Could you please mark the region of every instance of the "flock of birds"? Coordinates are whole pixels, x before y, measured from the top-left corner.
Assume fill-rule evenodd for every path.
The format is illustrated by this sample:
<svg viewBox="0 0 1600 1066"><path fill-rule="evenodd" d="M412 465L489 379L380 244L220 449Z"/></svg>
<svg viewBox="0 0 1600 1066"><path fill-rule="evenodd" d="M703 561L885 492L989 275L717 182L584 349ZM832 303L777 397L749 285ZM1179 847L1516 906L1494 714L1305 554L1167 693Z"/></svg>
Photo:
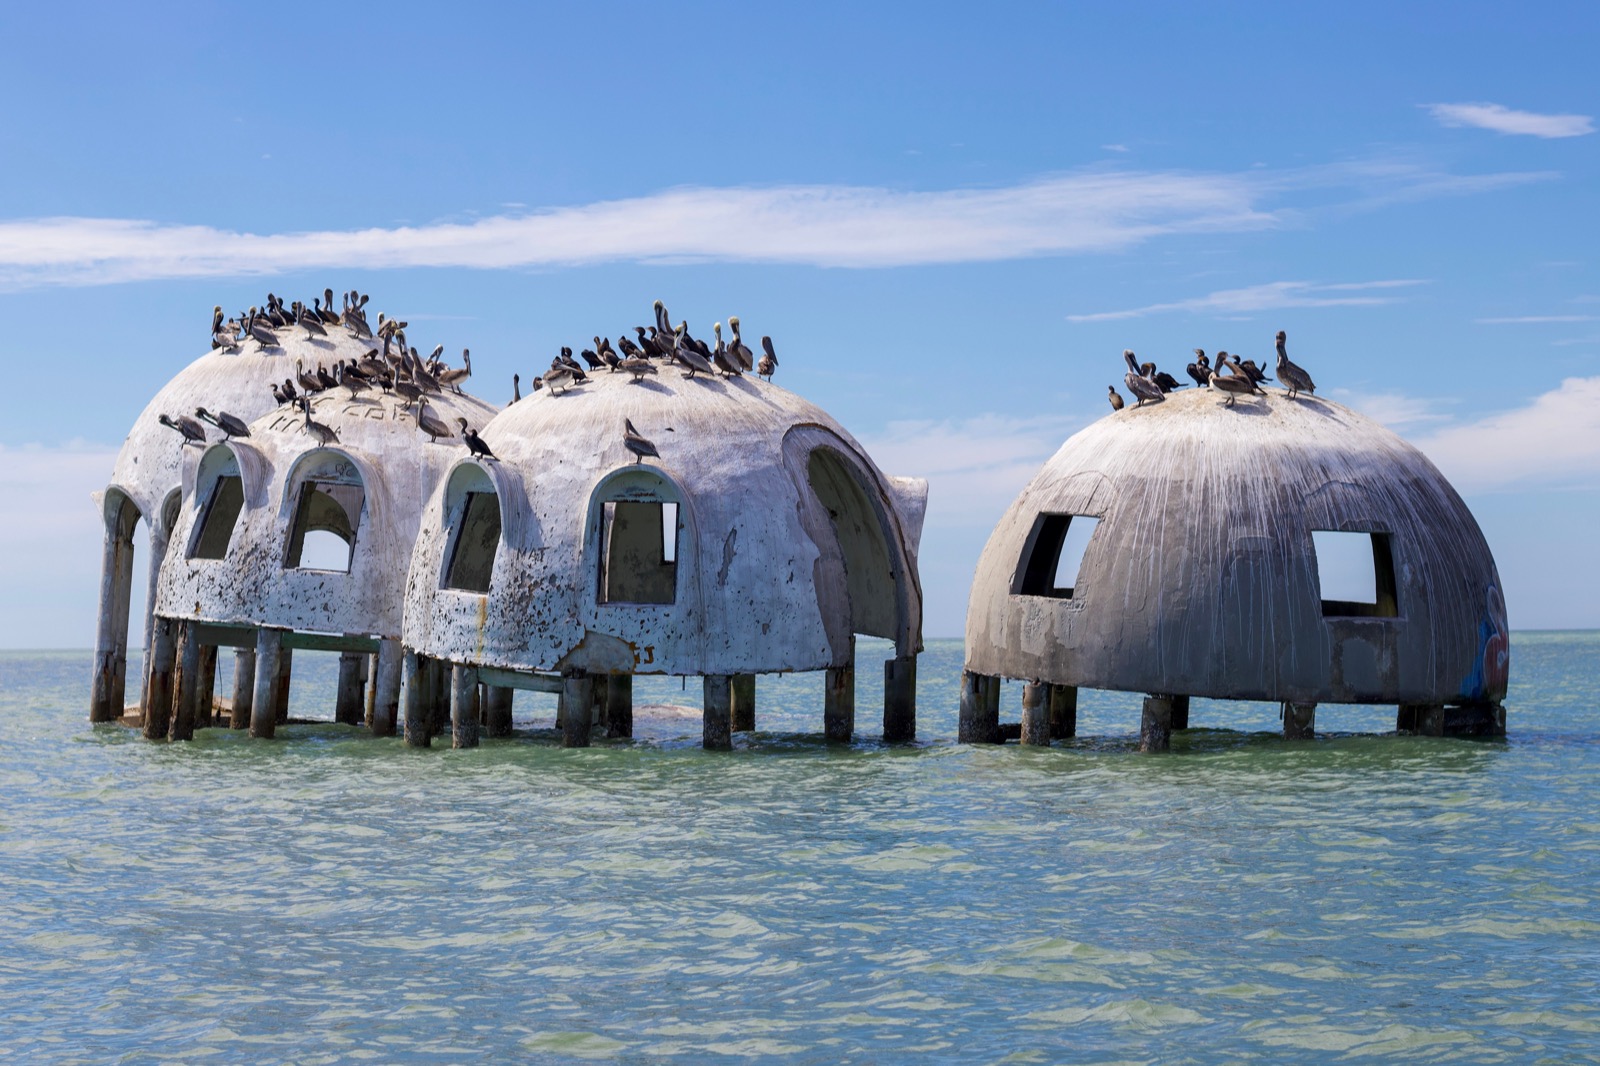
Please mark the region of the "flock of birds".
<svg viewBox="0 0 1600 1066"><path fill-rule="evenodd" d="M1218 351L1214 367L1203 350L1198 348L1193 350L1197 359L1187 365L1186 371L1198 387L1209 387L1227 395L1226 406L1233 406L1237 397L1245 395L1266 395L1260 384L1274 380L1252 360L1240 360L1224 351ZM1157 370L1155 363L1138 363L1133 351L1124 349L1123 356L1129 369L1123 381L1139 407L1163 401L1166 393L1185 386L1169 374ZM1315 385L1308 373L1288 358L1286 347L1286 332L1279 330L1276 335L1276 380L1286 389L1288 398L1297 399L1300 392L1315 393ZM1108 386L1108 399L1114 411L1123 410L1125 402L1114 386Z"/></svg>
<svg viewBox="0 0 1600 1066"><path fill-rule="evenodd" d="M364 312L370 296L354 290L343 294L341 311L334 311L331 287L309 307L298 301L287 304L270 292L264 307L254 307L226 319L220 304L213 309L211 340L213 350L232 351L251 339L263 348L282 348L282 331L302 330L306 339L327 338L330 329L343 329L348 336L377 343L363 357L334 361L331 369L320 363L310 370L297 358L295 375L269 387L277 404L297 406L305 416L301 428L324 446L340 441L336 429L312 418L311 396L343 387L353 401L374 389L401 399L401 410L412 408L417 428L435 442L458 434L427 411L428 396L449 390L461 394L461 383L472 375L470 350L463 349L461 367L451 367L442 360L443 344L425 358L406 342L406 322L379 315L375 330ZM614 349L609 337L594 337L594 348L580 351L587 369L563 346L547 372L532 379L532 389L562 393L602 369L632 374L634 384L657 372L657 363L680 365L691 380L696 374L734 376L752 372L770 381L779 364L770 336L759 338L763 353L759 360L743 341L738 316L728 317L730 340L724 341L721 321L713 324L714 345L690 335L686 320L674 327L662 301L653 304L655 326L634 326L638 342L621 335ZM181 434L184 443L206 444L205 422L221 430L226 440L251 436L247 423L234 415L197 408L193 416L160 414L157 421ZM493 451L466 419L457 417L461 438L473 455L494 460ZM624 444L639 460L660 454L629 422L624 423ZM513 403L521 401L520 375L513 374Z"/></svg>

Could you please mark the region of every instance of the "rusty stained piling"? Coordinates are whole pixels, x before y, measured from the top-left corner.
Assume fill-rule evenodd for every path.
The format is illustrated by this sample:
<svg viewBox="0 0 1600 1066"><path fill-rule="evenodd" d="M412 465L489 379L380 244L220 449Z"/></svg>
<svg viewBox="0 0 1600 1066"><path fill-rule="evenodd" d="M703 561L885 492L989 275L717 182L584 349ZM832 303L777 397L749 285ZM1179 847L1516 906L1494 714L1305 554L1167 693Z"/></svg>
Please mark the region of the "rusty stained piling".
<svg viewBox="0 0 1600 1066"><path fill-rule="evenodd" d="M703 677L703 748L707 750L731 750L732 675L707 675Z"/></svg>
<svg viewBox="0 0 1600 1066"><path fill-rule="evenodd" d="M1057 684L1050 684L1049 689L1050 736L1055 740L1070 739L1076 736L1078 690L1076 686Z"/></svg>
<svg viewBox="0 0 1600 1066"><path fill-rule="evenodd" d="M117 509L116 517L106 522L94 671L91 689L90 722L118 721L124 712L126 693L127 641L134 557L133 536L139 518L137 508L125 500Z"/></svg>
<svg viewBox="0 0 1600 1066"><path fill-rule="evenodd" d="M217 644L201 644L199 668L199 681L197 709L197 727L209 728L216 722L215 698L217 665L219 650Z"/></svg>
<svg viewBox="0 0 1600 1066"><path fill-rule="evenodd" d="M563 747L572 748L590 747L593 718L590 710L593 703L593 681L586 673L571 673L563 678L563 691L561 696Z"/></svg>
<svg viewBox="0 0 1600 1066"><path fill-rule="evenodd" d="M1024 684L1022 692L1022 714L1019 740L1022 745L1049 747L1051 740L1051 725L1048 701L1048 684L1037 681L1031 681Z"/></svg>
<svg viewBox="0 0 1600 1066"><path fill-rule="evenodd" d="M633 676L629 674L614 674L609 677L604 723L607 737L612 739L631 738L633 734Z"/></svg>
<svg viewBox="0 0 1600 1066"><path fill-rule="evenodd" d="M230 711L230 729L244 729L249 725L255 685L256 656L254 647L235 649L235 664Z"/></svg>
<svg viewBox="0 0 1600 1066"><path fill-rule="evenodd" d="M824 734L829 743L848 743L852 741L855 721L854 666L829 667L825 672L824 713Z"/></svg>
<svg viewBox="0 0 1600 1066"><path fill-rule="evenodd" d="M745 732L754 731L756 727L755 705L756 695L756 675L749 673L732 675L731 714L731 730L735 732Z"/></svg>
<svg viewBox="0 0 1600 1066"><path fill-rule="evenodd" d="M164 739L167 735L172 714L177 647L177 621L157 617L152 627L152 640L143 699L143 735L148 739Z"/></svg>
<svg viewBox="0 0 1600 1066"><path fill-rule="evenodd" d="M375 660L371 725L372 735L379 737L389 737L395 735L403 686L402 680L403 666L400 641L396 638L382 638Z"/></svg>
<svg viewBox="0 0 1600 1066"><path fill-rule="evenodd" d="M486 684L484 698L484 724L487 735L492 738L502 738L511 736L513 732L513 709L514 689L507 687Z"/></svg>
<svg viewBox="0 0 1600 1066"><path fill-rule="evenodd" d="M280 694L279 688L284 673L280 659L289 653L282 646L283 631L262 626L257 632L255 655L255 685L251 705L250 732L253 737L270 738L274 737Z"/></svg>
<svg viewBox="0 0 1600 1066"><path fill-rule="evenodd" d="M200 645L197 632L197 624L193 622L182 622L178 624L177 669L174 682L175 693L167 740L192 740L198 711L201 665Z"/></svg>
<svg viewBox="0 0 1600 1066"><path fill-rule="evenodd" d="M274 721L279 724L287 723L289 718L288 710L292 676L293 649L283 646L280 638L278 657L278 678L275 692Z"/></svg>
<svg viewBox="0 0 1600 1066"><path fill-rule="evenodd" d="M1281 705L1281 715L1283 722L1283 736L1285 740L1308 740L1315 739L1315 703L1304 703L1286 702Z"/></svg>
<svg viewBox="0 0 1600 1066"><path fill-rule="evenodd" d="M402 657L401 703L403 707L403 725L404 741L407 746L425 748L430 746L431 735L428 729L428 716L425 704L428 686L426 658L407 648Z"/></svg>
<svg viewBox="0 0 1600 1066"><path fill-rule="evenodd" d="M473 748L479 746L479 716L477 671L472 667L459 663L451 664L451 687L450 710L453 748Z"/></svg>
<svg viewBox="0 0 1600 1066"><path fill-rule="evenodd" d="M345 651L340 653L335 709L335 721L340 724L359 725L362 718L365 690L362 669L365 654L358 652Z"/></svg>
<svg viewBox="0 0 1600 1066"><path fill-rule="evenodd" d="M1152 694L1144 699L1141 717L1140 752L1164 752L1169 750L1172 727L1172 717L1173 697L1162 694Z"/></svg>
<svg viewBox="0 0 1600 1066"><path fill-rule="evenodd" d="M916 740L916 692L917 658L915 654L886 660L884 664L884 695L883 738L886 743L902 743Z"/></svg>
<svg viewBox="0 0 1600 1066"><path fill-rule="evenodd" d="M1000 678L964 670L962 677L958 737L959 743L1001 743L1003 738L999 722L999 700Z"/></svg>

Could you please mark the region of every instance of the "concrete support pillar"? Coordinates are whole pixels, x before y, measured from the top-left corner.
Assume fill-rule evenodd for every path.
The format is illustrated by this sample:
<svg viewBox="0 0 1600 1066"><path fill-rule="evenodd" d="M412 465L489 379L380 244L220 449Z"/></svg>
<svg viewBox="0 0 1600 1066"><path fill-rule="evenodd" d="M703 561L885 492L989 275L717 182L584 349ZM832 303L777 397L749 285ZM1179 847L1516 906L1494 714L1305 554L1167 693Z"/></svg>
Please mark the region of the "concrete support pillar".
<svg viewBox="0 0 1600 1066"><path fill-rule="evenodd" d="M215 644L203 644L200 648L196 717L196 728L209 728L215 720L215 697L217 664L219 649Z"/></svg>
<svg viewBox="0 0 1600 1066"><path fill-rule="evenodd" d="M592 674L591 679L591 688L589 710L591 730L598 728L603 736L607 729L606 719L610 678L610 674Z"/></svg>
<svg viewBox="0 0 1600 1066"><path fill-rule="evenodd" d="M1141 721L1140 750L1144 752L1164 752L1170 749L1172 697L1165 695L1151 695L1144 698Z"/></svg>
<svg viewBox="0 0 1600 1066"><path fill-rule="evenodd" d="M1443 705L1421 704L1404 704L1399 707L1397 718L1397 732L1428 736L1443 736L1444 710Z"/></svg>
<svg viewBox="0 0 1600 1066"><path fill-rule="evenodd" d="M964 670L961 681L960 714L958 726L958 741L962 743L1001 743L998 700L999 678Z"/></svg>
<svg viewBox="0 0 1600 1066"><path fill-rule="evenodd" d="M1174 731L1189 729L1189 711L1191 698L1187 695L1175 695L1170 697L1172 704L1172 727Z"/></svg>
<svg viewBox="0 0 1600 1066"><path fill-rule="evenodd" d="M177 650L177 621L157 617L154 623L149 655L149 666L143 699L143 735L148 739L165 739L168 733L172 713Z"/></svg>
<svg viewBox="0 0 1600 1066"><path fill-rule="evenodd" d="M1076 736L1078 690L1076 686L1051 684L1048 697L1052 739L1070 739Z"/></svg>
<svg viewBox="0 0 1600 1066"><path fill-rule="evenodd" d="M335 712L335 721L340 724L357 725L361 723L364 709L365 686L362 675L363 661L366 657L365 653L346 651L340 653Z"/></svg>
<svg viewBox="0 0 1600 1066"><path fill-rule="evenodd" d="M451 701L452 747L457 748L473 748L479 746L479 712L477 696L477 671L469 666L457 663L451 666Z"/></svg>
<svg viewBox="0 0 1600 1066"><path fill-rule="evenodd" d="M513 708L514 690L508 687L490 685L485 687L485 713L484 718L487 735L492 738L501 738L511 736L513 731Z"/></svg>
<svg viewBox="0 0 1600 1066"><path fill-rule="evenodd" d="M427 661L427 675L429 679L428 697L424 705L427 712L427 729L429 737L441 735L449 725L450 717L452 671L448 662L430 657Z"/></svg>
<svg viewBox="0 0 1600 1066"><path fill-rule="evenodd" d="M403 725L404 739L407 746L425 748L430 746L431 737L426 706L429 690L429 673L426 661L413 650L407 649L402 654L402 702L404 710Z"/></svg>
<svg viewBox="0 0 1600 1066"><path fill-rule="evenodd" d="M123 503L117 516L107 523L105 530L94 668L91 686L90 722L119 721L124 709L128 621L133 565L132 537L138 514L130 504Z"/></svg>
<svg viewBox="0 0 1600 1066"><path fill-rule="evenodd" d="M853 737L855 713L854 686L854 666L830 667L825 672L824 715L824 729L826 740L833 743L849 743Z"/></svg>
<svg viewBox="0 0 1600 1066"><path fill-rule="evenodd" d="M250 730L253 737L270 738L274 736L279 700L279 687L283 674L280 659L286 652L281 646L282 630L262 628L257 631L255 655L255 683L251 709Z"/></svg>
<svg viewBox="0 0 1600 1066"><path fill-rule="evenodd" d="M155 612L158 596L159 572L167 550L170 531L162 528L160 521L152 521L150 525L149 552L147 571L147 593L144 608L143 631L144 647L147 651L147 667L145 673L146 687L149 683L148 656L155 643L157 624ZM141 706L145 702L141 692Z"/></svg>
<svg viewBox="0 0 1600 1066"><path fill-rule="evenodd" d="M287 723L289 716L288 712L292 674L293 649L282 646L280 637L278 660L278 677L274 709L275 723Z"/></svg>
<svg viewBox="0 0 1600 1066"><path fill-rule="evenodd" d="M1020 736L1020 744L1049 747L1051 738L1051 728L1048 699L1048 685L1043 682L1034 681L1024 684L1022 695L1022 714Z"/></svg>
<svg viewBox="0 0 1600 1066"><path fill-rule="evenodd" d="M610 676L607 691L607 700L605 718L607 738L631 738L633 734L633 677L629 674L615 674Z"/></svg>
<svg viewBox="0 0 1600 1066"><path fill-rule="evenodd" d="M231 704L230 729L245 729L249 723L254 693L256 669L256 650L252 647L235 649L235 665Z"/></svg>
<svg viewBox="0 0 1600 1066"><path fill-rule="evenodd" d="M562 711L563 748L584 748L590 746L593 720L590 710L593 703L593 680L585 674L570 674L563 678Z"/></svg>
<svg viewBox="0 0 1600 1066"><path fill-rule="evenodd" d="M1310 740L1315 738L1315 703L1299 703L1287 702L1282 705L1283 735L1285 740Z"/></svg>
<svg viewBox="0 0 1600 1066"><path fill-rule="evenodd" d="M730 675L705 675L703 679L703 748L707 750L731 750L732 679Z"/></svg>
<svg viewBox="0 0 1600 1066"><path fill-rule="evenodd" d="M373 728L376 719L378 659L377 652L363 655L362 666L363 677L366 683L365 692L365 705L363 713L363 721L370 732Z"/></svg>
<svg viewBox="0 0 1600 1066"><path fill-rule="evenodd" d="M754 674L737 674L732 676L731 730L735 732L745 732L754 731L756 727L755 705L756 689L756 678Z"/></svg>
<svg viewBox="0 0 1600 1066"><path fill-rule="evenodd" d="M198 711L200 680L200 645L197 638L197 627L195 622L178 622L178 664L174 684L175 694L168 736L169 741L192 740Z"/></svg>
<svg viewBox="0 0 1600 1066"><path fill-rule="evenodd" d="M916 689L917 659L916 654L887 660L884 664L884 701L883 738L886 743L901 743L916 740Z"/></svg>
<svg viewBox="0 0 1600 1066"><path fill-rule="evenodd" d="M374 736L389 737L395 734L401 696L403 667L400 641L396 638L382 638L380 648L374 659L371 708L369 726Z"/></svg>
<svg viewBox="0 0 1600 1066"><path fill-rule="evenodd" d="M1442 732L1445 736L1502 737L1506 734L1504 706L1497 703L1476 703L1444 708Z"/></svg>

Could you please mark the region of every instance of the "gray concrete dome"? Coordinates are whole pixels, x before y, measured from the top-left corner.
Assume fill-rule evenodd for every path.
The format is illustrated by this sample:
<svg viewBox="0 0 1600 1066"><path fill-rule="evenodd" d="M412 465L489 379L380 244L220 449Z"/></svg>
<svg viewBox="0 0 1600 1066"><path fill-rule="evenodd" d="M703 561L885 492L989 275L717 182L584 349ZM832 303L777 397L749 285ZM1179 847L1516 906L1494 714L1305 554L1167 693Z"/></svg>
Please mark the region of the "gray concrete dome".
<svg viewBox="0 0 1600 1066"><path fill-rule="evenodd" d="M1294 702L1460 704L1498 703L1506 694L1506 614L1494 560L1468 508L1429 459L1394 433L1337 403L1311 396L1239 402L1230 409L1210 390L1185 390L1158 404L1108 415L1070 438L1024 489L996 528L982 554L972 587L966 626L967 669L972 673L1121 691ZM1324 600L1313 531L1368 534L1373 556L1373 602ZM1055 563L1075 515L1098 520L1070 588L1057 587Z"/></svg>
<svg viewBox="0 0 1600 1066"><path fill-rule="evenodd" d="M687 377L665 364L639 384L626 374L601 372L561 394L545 389L506 409L481 432L500 461L459 460L424 514L408 583L404 645L430 658L525 671L723 675L844 667L852 663L854 632L889 638L900 656L914 656L921 648L921 594L915 559L926 499L926 482L885 476L857 442L825 412L791 392L753 377ZM638 463L624 445L625 418L658 447L661 456Z"/></svg>

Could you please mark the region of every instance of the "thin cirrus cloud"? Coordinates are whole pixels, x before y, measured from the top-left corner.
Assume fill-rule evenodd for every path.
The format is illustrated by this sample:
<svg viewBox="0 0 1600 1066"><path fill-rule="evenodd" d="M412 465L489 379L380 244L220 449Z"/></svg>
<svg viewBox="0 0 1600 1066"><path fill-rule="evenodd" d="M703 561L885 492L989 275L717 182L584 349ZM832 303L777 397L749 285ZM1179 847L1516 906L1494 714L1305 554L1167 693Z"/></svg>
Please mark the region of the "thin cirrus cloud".
<svg viewBox="0 0 1600 1066"><path fill-rule="evenodd" d="M1242 288L1223 290L1179 301L1152 304L1130 309L1068 315L1068 321L1082 323L1129 319L1154 314L1177 312L1226 315L1248 315L1264 311L1289 308L1374 306L1397 302L1404 297L1385 293L1427 283L1420 279L1389 279L1363 282L1326 284L1303 281L1280 281Z"/></svg>
<svg viewBox="0 0 1600 1066"><path fill-rule="evenodd" d="M1577 114L1547 114L1511 109L1502 105L1487 103L1439 103L1422 105L1441 124L1450 127L1474 127L1512 135L1526 135L1549 139L1567 138L1586 135L1595 131L1593 116Z"/></svg>
<svg viewBox="0 0 1600 1066"><path fill-rule="evenodd" d="M1003 187L914 192L855 186L685 187L633 198L426 225L273 234L131 219L63 217L0 222L0 287L14 290L47 285L87 285L179 278L262 275L330 267L511 269L627 262L739 262L865 268L980 262L1116 251L1168 235L1251 231L1296 224L1327 205L1372 206L1409 199L1483 192L1551 177L1546 173L1446 174L1420 167L1381 162L1240 173L1145 172L1095 168Z"/></svg>

